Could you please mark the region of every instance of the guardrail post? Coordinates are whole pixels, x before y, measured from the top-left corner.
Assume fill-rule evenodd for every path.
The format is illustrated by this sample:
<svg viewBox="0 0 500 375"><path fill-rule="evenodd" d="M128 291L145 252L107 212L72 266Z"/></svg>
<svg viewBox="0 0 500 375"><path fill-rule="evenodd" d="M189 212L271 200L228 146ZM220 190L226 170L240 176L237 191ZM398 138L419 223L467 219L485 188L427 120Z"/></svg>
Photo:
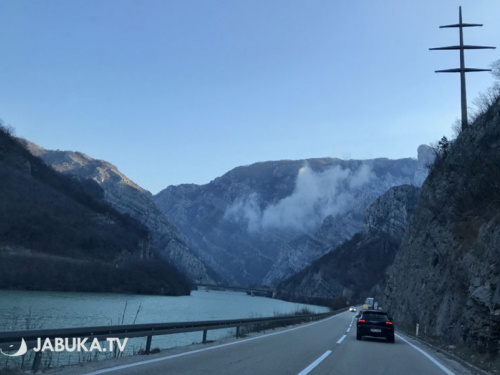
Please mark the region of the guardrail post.
<svg viewBox="0 0 500 375"><path fill-rule="evenodd" d="M33 362L32 369L33 373L34 373L38 372L41 361L42 353L43 352L39 351L35 353L34 361Z"/></svg>
<svg viewBox="0 0 500 375"><path fill-rule="evenodd" d="M204 330L203 333L203 339L202 343L205 344L207 340L207 330Z"/></svg>
<svg viewBox="0 0 500 375"><path fill-rule="evenodd" d="M236 328L236 338L240 337L239 336L240 327L238 325Z"/></svg>
<svg viewBox="0 0 500 375"><path fill-rule="evenodd" d="M148 355L150 354L152 338L152 336L147 336L147 341L146 345L145 354Z"/></svg>

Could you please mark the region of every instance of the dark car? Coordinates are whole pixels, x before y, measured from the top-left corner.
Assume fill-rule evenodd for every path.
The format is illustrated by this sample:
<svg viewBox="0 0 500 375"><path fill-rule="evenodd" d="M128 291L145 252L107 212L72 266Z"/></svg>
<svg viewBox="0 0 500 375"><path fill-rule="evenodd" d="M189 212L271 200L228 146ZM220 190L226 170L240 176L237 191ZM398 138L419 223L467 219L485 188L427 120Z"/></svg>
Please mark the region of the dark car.
<svg viewBox="0 0 500 375"><path fill-rule="evenodd" d="M392 318L388 317L387 313L382 311L376 310L363 310L360 317L357 321L357 331L356 336L357 340L362 340L362 336L381 337L385 337L389 342L394 343L394 325L392 321Z"/></svg>

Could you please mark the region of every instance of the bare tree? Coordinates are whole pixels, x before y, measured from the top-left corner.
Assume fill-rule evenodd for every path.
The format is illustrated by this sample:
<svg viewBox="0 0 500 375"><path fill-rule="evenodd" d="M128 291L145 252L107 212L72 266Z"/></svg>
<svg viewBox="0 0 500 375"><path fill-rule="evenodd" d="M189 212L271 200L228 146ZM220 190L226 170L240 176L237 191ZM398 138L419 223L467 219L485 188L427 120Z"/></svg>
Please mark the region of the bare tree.
<svg viewBox="0 0 500 375"><path fill-rule="evenodd" d="M453 139L459 138L458 137L462 130L461 120L458 118L456 118L451 127L453 133Z"/></svg>
<svg viewBox="0 0 500 375"><path fill-rule="evenodd" d="M1 118L0 121L0 130L2 130L6 133L11 136L15 136L15 128L10 125L5 125L4 121Z"/></svg>
<svg viewBox="0 0 500 375"><path fill-rule="evenodd" d="M498 60L497 60L490 65L490 67L492 70L491 74L495 77L497 81L500 81L500 59Z"/></svg>
<svg viewBox="0 0 500 375"><path fill-rule="evenodd" d="M478 96L473 101L474 107L468 107L468 123L472 124L494 104L499 100L500 96L500 58L489 65L492 70L491 73L495 79L494 84L484 92L480 92ZM461 123L459 119L456 119L451 126L453 133L453 137L457 138L461 132Z"/></svg>
<svg viewBox="0 0 500 375"><path fill-rule="evenodd" d="M486 112L498 99L500 95L500 85L497 81L495 86L490 87L484 92L479 93L478 97L474 99L473 103L474 103L480 113Z"/></svg>

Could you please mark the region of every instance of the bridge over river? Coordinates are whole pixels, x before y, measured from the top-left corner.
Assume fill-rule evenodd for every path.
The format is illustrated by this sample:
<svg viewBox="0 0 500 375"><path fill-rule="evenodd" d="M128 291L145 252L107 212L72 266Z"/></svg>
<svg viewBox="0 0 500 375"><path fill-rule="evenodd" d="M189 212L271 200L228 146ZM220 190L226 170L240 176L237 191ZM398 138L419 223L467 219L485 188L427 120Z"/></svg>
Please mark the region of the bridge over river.
<svg viewBox="0 0 500 375"><path fill-rule="evenodd" d="M205 290L210 291L208 290L231 291L243 291L252 296L261 296L271 298L275 298L276 294L276 288L260 288L244 287L224 285L200 284L192 284L193 289L195 288L199 290Z"/></svg>

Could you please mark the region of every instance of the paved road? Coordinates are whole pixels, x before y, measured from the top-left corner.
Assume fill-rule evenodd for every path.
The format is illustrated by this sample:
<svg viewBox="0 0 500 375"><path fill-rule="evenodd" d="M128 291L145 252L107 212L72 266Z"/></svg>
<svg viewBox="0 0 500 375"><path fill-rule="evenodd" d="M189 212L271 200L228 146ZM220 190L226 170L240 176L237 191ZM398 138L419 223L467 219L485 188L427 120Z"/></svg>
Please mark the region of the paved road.
<svg viewBox="0 0 500 375"><path fill-rule="evenodd" d="M394 345L381 339L369 339L365 338L361 341L356 341L354 313L346 312L321 321L296 327L287 330L247 339L242 339L232 342L169 356L155 358L87 373L95 375L104 373L125 375L138 374L182 374L191 375L222 374L253 375L270 374L274 375L285 374L326 374L333 375L370 374L399 375L403 374L422 375L462 374L469 373L465 370L457 370L458 364L454 363L455 369L449 370L450 364L442 364L430 356L398 336Z"/></svg>

